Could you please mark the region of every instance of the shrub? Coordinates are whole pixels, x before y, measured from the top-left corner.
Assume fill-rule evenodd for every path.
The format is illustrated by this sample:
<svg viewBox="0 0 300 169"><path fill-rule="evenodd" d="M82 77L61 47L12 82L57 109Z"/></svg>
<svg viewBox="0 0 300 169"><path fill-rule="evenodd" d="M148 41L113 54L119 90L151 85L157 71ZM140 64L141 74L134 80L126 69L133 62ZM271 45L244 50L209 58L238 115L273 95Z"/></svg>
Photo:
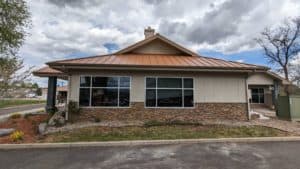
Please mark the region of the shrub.
<svg viewBox="0 0 300 169"><path fill-rule="evenodd" d="M15 113L11 115L10 118L13 119L21 118L21 114L17 113Z"/></svg>
<svg viewBox="0 0 300 169"><path fill-rule="evenodd" d="M101 121L100 118L96 117L95 116L94 120L97 124L98 123Z"/></svg>
<svg viewBox="0 0 300 169"><path fill-rule="evenodd" d="M22 131L15 131L10 135L10 139L14 142L18 141L23 140L24 134Z"/></svg>
<svg viewBox="0 0 300 169"><path fill-rule="evenodd" d="M80 108L78 107L78 103L74 101L70 101L68 105L68 113L71 114L77 114L77 116L80 112Z"/></svg>
<svg viewBox="0 0 300 169"><path fill-rule="evenodd" d="M162 122L162 121L151 120L144 123L145 128L146 127L159 126L163 126L170 125L168 126L175 125L202 125L201 123L197 123L187 122L180 120L171 120Z"/></svg>
<svg viewBox="0 0 300 169"><path fill-rule="evenodd" d="M53 116L58 110L55 106L54 110L49 110L46 112L50 114L50 116Z"/></svg>
<svg viewBox="0 0 300 169"><path fill-rule="evenodd" d="M24 117L26 119L30 118L28 117L35 115L31 113L28 114L25 114Z"/></svg>
<svg viewBox="0 0 300 169"><path fill-rule="evenodd" d="M162 122L154 120L151 120L144 123L145 128L146 127L159 126L165 125L167 123L163 122Z"/></svg>

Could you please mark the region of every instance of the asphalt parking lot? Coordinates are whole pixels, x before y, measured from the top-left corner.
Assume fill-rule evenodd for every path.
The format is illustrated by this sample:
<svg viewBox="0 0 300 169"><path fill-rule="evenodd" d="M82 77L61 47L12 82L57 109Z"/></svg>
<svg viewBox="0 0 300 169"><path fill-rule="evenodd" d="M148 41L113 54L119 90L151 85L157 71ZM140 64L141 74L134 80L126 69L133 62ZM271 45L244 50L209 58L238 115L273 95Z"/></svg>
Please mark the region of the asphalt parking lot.
<svg viewBox="0 0 300 169"><path fill-rule="evenodd" d="M95 168L112 169L116 168L129 169L139 168L148 169L156 168L171 169L177 168L192 169L204 168L209 169L233 169L237 168L246 169L296 169L300 168L300 142L267 142L245 143L209 143L187 144L162 145L132 146L93 147L54 148L27 149L5 150L0 150L0 168L7 169L61 169L97 169Z"/></svg>

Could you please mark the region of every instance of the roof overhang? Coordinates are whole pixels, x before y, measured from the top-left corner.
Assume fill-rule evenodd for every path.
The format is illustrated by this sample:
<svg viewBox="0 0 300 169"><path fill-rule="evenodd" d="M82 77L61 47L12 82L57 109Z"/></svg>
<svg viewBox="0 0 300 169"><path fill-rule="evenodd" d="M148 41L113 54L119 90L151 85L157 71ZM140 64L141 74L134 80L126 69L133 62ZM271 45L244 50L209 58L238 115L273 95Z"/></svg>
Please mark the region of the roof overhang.
<svg viewBox="0 0 300 169"><path fill-rule="evenodd" d="M42 77L57 77L61 79L67 80L67 74L61 71L54 68L53 68L46 66L44 67L43 67L40 69L34 71L31 73L35 76Z"/></svg>
<svg viewBox="0 0 300 169"><path fill-rule="evenodd" d="M51 67L66 73L68 73L70 69L75 70L132 70L141 71L145 70L166 71L180 71L189 72L187 71L196 72L254 72L258 70L256 70L243 68L233 68L223 67L225 68L220 67L216 68L212 67L194 67L188 66L190 67L178 66L154 66L134 65L107 65L81 64L83 65L77 64L71 64L73 65L67 64L69 65L51 65ZM263 71L263 70L264 69L260 70Z"/></svg>
<svg viewBox="0 0 300 169"><path fill-rule="evenodd" d="M292 85L292 82L289 81L285 79L279 75L271 71L267 71L266 73L270 76L274 78L279 81L282 81L280 82L284 85Z"/></svg>

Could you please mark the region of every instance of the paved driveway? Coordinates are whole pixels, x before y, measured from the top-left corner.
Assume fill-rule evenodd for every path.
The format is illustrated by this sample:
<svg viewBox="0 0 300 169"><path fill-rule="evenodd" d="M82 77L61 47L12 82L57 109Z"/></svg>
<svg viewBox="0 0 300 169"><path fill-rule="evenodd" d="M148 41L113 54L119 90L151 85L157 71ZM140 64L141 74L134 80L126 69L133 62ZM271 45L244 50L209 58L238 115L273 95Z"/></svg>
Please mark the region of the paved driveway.
<svg viewBox="0 0 300 169"><path fill-rule="evenodd" d="M167 145L143 146L104 147L69 148L37 149L4 150L0 150L0 168L11 169L75 169L92 169L96 168L107 169L113 169L117 168L128 169L150 169L154 168L171 169L179 168L190 169L196 169L200 168L211 169L234 169L238 168L245 169L296 169L300 168L300 142L260 142L258 143L213 143L191 144Z"/></svg>
<svg viewBox="0 0 300 169"><path fill-rule="evenodd" d="M17 112L25 111L35 109L42 108L46 107L45 106L44 102L43 104L37 104L25 105L19 106L8 108L4 108L0 109L0 115L4 115Z"/></svg>

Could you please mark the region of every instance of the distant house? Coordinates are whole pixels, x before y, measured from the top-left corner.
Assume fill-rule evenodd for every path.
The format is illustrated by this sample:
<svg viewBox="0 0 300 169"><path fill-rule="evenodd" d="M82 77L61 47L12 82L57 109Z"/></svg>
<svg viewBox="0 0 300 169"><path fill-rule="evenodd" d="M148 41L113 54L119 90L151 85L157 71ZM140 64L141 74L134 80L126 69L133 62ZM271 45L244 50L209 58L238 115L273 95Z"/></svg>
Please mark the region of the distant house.
<svg viewBox="0 0 300 169"><path fill-rule="evenodd" d="M56 96L57 99L56 103L66 103L67 99L67 86L58 86L56 89L56 94L57 98ZM42 88L42 93L40 97L41 99L46 100L47 98L47 96L48 88Z"/></svg>
<svg viewBox="0 0 300 169"><path fill-rule="evenodd" d="M159 34L155 34L154 29L148 28L145 31L145 39L138 42L117 52L111 54L55 61L45 63L49 66L33 72L37 76L49 78L48 93L52 94L48 98L48 109L52 109L54 105L52 100L55 95L56 81L57 77L69 80L68 87L68 101L75 101L82 109L81 118L89 118L97 116L103 119L124 120L163 120L178 119L197 120L214 119L247 120L252 106L262 105L272 107L277 97L280 87L288 83L279 76L269 71L268 67L244 63L229 61L208 57L202 56L174 42Z"/></svg>

